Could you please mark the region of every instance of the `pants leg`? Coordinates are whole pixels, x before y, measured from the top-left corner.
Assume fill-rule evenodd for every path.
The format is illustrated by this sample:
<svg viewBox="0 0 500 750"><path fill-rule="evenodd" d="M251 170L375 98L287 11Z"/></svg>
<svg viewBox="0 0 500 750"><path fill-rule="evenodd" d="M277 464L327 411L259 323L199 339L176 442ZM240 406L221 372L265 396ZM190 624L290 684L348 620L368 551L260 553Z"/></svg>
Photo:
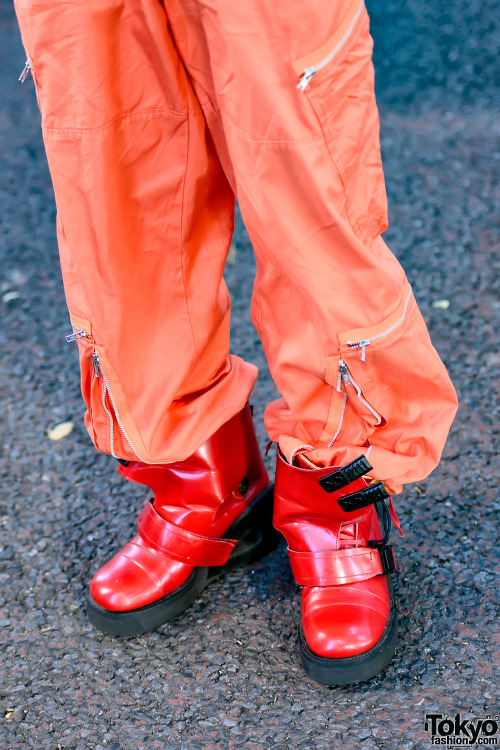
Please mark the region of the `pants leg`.
<svg viewBox="0 0 500 750"><path fill-rule="evenodd" d="M282 398L267 408L265 424L288 458L302 451L319 463L346 462L365 451L374 468L373 474L397 492L404 483L424 477L437 463L456 407L455 393L429 337L401 268L380 237L387 223L367 16L362 3L348 0L279 3L234 3L224 0L166 0L166 12L159 3L116 0L54 9L48 0L17 0L18 17L37 85L45 139L59 213L59 235L66 290L74 327L85 332L80 340L82 388L88 404L87 426L98 448L126 458L162 463L184 458L244 404L255 378L255 369L228 354L228 296L220 276L232 229L232 198L227 179L236 193L256 252L258 269L251 311Z"/></svg>
<svg viewBox="0 0 500 750"><path fill-rule="evenodd" d="M80 353L82 389L87 406L86 426L97 448L121 458L157 463L183 460L245 405L255 380L256 368L228 354L230 301L222 273L233 230L234 198L215 151L200 102L193 90L172 38L164 6L155 0L93 0L60 4L47 0L16 0L16 10L37 90L45 144L58 207L58 234L65 291Z"/></svg>
<svg viewBox="0 0 500 750"><path fill-rule="evenodd" d="M380 154L378 114L375 99L368 16L361 0L267 2L237 3L225 0L170 0L167 4L174 38L197 91L208 96L205 112L214 140L235 191L256 253L257 271L251 315L263 342L273 377L283 397L266 409L266 426L289 460L299 451L319 464L345 464L365 452L373 468L373 477L384 481L392 492L399 491L403 483L424 478L437 464L457 405L455 391L431 341L402 268L379 235L387 226L387 206Z"/></svg>

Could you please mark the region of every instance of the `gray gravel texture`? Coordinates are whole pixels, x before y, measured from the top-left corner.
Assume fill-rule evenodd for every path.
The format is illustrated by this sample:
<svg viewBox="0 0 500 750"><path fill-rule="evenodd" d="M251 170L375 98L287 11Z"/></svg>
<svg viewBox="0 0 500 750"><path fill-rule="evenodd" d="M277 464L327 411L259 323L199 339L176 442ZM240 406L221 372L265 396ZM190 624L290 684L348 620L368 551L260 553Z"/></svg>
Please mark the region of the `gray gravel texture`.
<svg viewBox="0 0 500 750"><path fill-rule="evenodd" d="M499 656L495 612L499 599L495 575L498 505L495 477L499 409L494 387L498 374L500 161L498 103L500 27L499 3L494 0L370 0L382 137L392 224L385 237L405 266L435 342L457 386L462 403L440 467L428 480L407 488L396 503L407 536L397 542L400 644L390 668L367 684L341 688L322 688L304 677L298 662L296 633L300 594L292 579L284 545L259 564L235 572L212 585L189 611L159 632L122 640L98 633L86 620L84 593L91 574L133 534L136 515L145 498L140 489L117 476L113 459L95 452L83 428L76 349L63 343L69 329L57 257L54 201L41 139L33 83L16 84L24 58L10 1L0 0L0 72L1 330L0 334L1 452L0 564L1 744L2 749L111 750L198 748L381 748L403 750L431 747L424 725L425 712L479 716L498 713ZM267 441L262 427L262 409L275 392L248 310L254 269L249 237L239 221L236 234L236 262L227 266L227 279L233 295L233 349L260 366L260 380L253 397L262 446ZM76 422L72 434L57 443L46 438L46 428L69 418ZM447 310L433 305L442 299L451 302Z"/></svg>

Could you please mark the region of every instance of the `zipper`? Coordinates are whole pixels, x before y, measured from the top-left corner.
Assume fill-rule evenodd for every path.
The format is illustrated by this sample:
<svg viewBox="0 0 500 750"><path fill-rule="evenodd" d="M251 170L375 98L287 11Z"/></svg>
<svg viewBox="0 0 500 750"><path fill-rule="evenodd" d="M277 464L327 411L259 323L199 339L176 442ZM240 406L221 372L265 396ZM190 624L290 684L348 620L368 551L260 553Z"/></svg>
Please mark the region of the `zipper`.
<svg viewBox="0 0 500 750"><path fill-rule="evenodd" d="M30 72L32 72L31 64L28 58L25 63L24 67L18 79L19 83L24 83Z"/></svg>
<svg viewBox="0 0 500 750"><path fill-rule="evenodd" d="M97 378L99 378L102 372L104 383L104 387L101 392L101 399L103 408L107 415L108 415L110 428L110 448L111 454L114 458L118 458L115 453L114 446L114 428L113 417L106 404L106 394L110 395L110 401L112 401L108 385L105 377L102 371L97 353L94 351L92 356L92 360L95 376Z"/></svg>
<svg viewBox="0 0 500 750"><path fill-rule="evenodd" d="M107 379L102 367L97 350L94 349L92 355L92 364L96 378L102 377L104 385L102 392L102 405L109 419L110 425L110 444L111 454L114 458L118 458L114 449L114 421L113 416L106 403L106 393L108 396L112 406L116 421L120 430L127 442L130 448L140 462L150 465L158 465L146 461L139 455L127 433L122 423ZM82 338L85 338L92 342L94 341L84 329L77 329L71 334L65 336L66 342L72 342Z"/></svg>
<svg viewBox="0 0 500 750"><path fill-rule="evenodd" d="M105 395L108 394L114 413L118 425L130 448L137 458L137 459L143 463L151 463L144 460L137 452L125 430L119 416L115 402L113 397L106 377L101 365L97 351L95 349L92 356L93 367L97 377L102 376L104 384L103 395L102 400L103 406L110 419L110 437L111 449L113 457L117 458L114 452L113 417L111 413L108 409L105 403Z"/></svg>
<svg viewBox="0 0 500 750"><path fill-rule="evenodd" d="M359 7L354 17L346 31L330 53L318 63L314 65L304 69L303 73L297 86L301 91L305 90L314 74L330 63L330 62L344 45L348 39L352 32L361 13L364 6L364 0L361 0Z"/></svg>
<svg viewBox="0 0 500 750"><path fill-rule="evenodd" d="M408 293L403 312L401 316L394 324L384 331L372 337L355 342L347 341L346 344L348 350L355 349L361 349L362 351L361 361L364 363L366 359L366 347L372 343L390 334L398 327L402 324L406 316L408 307L412 294L412 289L410 289Z"/></svg>
<svg viewBox="0 0 500 750"><path fill-rule="evenodd" d="M376 426L380 425L382 421L382 417L364 398L360 387L354 379L348 369L347 365L343 359L339 359L339 377L337 387L337 391L341 392L341 383L343 382L346 394L347 392L347 386L352 385L356 392L357 397L361 403L365 406L376 419Z"/></svg>
<svg viewBox="0 0 500 750"><path fill-rule="evenodd" d="M293 450L291 456L290 454L289 464L291 465L296 454L303 449L314 450L314 447L310 445L306 444L302 444Z"/></svg>

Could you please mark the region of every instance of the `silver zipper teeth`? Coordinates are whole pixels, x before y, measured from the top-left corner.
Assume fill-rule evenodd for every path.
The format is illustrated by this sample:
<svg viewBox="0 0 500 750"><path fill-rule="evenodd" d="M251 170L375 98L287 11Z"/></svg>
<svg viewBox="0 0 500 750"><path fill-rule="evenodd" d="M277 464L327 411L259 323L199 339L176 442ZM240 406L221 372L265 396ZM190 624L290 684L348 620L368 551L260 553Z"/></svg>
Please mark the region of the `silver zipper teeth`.
<svg viewBox="0 0 500 750"><path fill-rule="evenodd" d="M406 300L404 310L402 316L388 329L368 339L357 342L347 342L347 346L350 348L361 348L363 351L362 361L365 362L365 357L366 347L373 342L390 334L400 325L401 325L405 318L407 313L407 309L412 295L412 289L410 289Z"/></svg>
<svg viewBox="0 0 500 750"><path fill-rule="evenodd" d="M108 382L101 365L97 352L94 352L99 369L104 381L106 389L112 405L117 423L122 433L134 454L142 463L150 464L152 463L146 461L138 454L126 432L121 422ZM105 407L107 413L111 416L109 410ZM113 452L113 457L117 458L115 454Z"/></svg>
<svg viewBox="0 0 500 750"><path fill-rule="evenodd" d="M136 450L126 432L122 424L106 377L101 365L97 351L94 350L92 357L95 373L97 377L102 376L105 385L102 397L102 404L104 409L110 420L110 443L111 453L114 458L118 458L115 453L114 448L114 426L113 417L105 402L105 397L107 392L114 411L116 420L121 432L138 460L149 465L158 465L145 461ZM81 338L88 338L89 334L85 331L81 329L77 329L74 333L66 336L66 341L71 342Z"/></svg>
<svg viewBox="0 0 500 750"><path fill-rule="evenodd" d="M330 442L329 441L328 447L332 447L334 444L337 438L340 433L342 427L347 401L347 393L344 393L344 400L337 431Z"/></svg>
<svg viewBox="0 0 500 750"><path fill-rule="evenodd" d="M101 397L102 405L109 419L110 433L110 443L111 455L115 458L117 458L114 449L114 424L112 415L106 404L106 394L109 393L109 388L103 373L104 386ZM102 372L100 365L99 358L95 349L92 355L92 363L96 379L100 377Z"/></svg>
<svg viewBox="0 0 500 750"><path fill-rule="evenodd" d="M361 389L352 376L344 360L339 360L339 371L341 372L341 376L345 386L352 384L356 391L358 398L373 415L377 419L376 425L380 424L382 420L381 415L363 398Z"/></svg>
<svg viewBox="0 0 500 750"><path fill-rule="evenodd" d="M309 450L314 450L313 446L307 444L303 444L294 449L291 455L289 460L289 464L291 465L295 456L298 452L299 451L307 448Z"/></svg>
<svg viewBox="0 0 500 750"><path fill-rule="evenodd" d="M301 78L297 86L300 90L304 91L307 87L313 75L319 70L329 63L345 43L351 34L364 6L364 0L362 1L354 19L343 37L329 55L317 64L305 69Z"/></svg>
<svg viewBox="0 0 500 750"><path fill-rule="evenodd" d="M105 386L102 392L102 404L104 409L107 414L109 419L110 429L110 446L111 454L114 458L118 458L115 453L114 446L114 424L112 415L107 406L105 401L107 392L109 395L109 390L107 385L105 381ZM102 371L99 367L99 369L102 374Z"/></svg>
<svg viewBox="0 0 500 750"><path fill-rule="evenodd" d="M356 390L358 399L360 400L373 415L377 420L377 426L381 423L382 419L380 414L373 408L370 405L364 398L362 395L361 389L354 379L353 380L352 375L350 375L350 379L352 384Z"/></svg>
<svg viewBox="0 0 500 750"><path fill-rule="evenodd" d="M366 459L369 456L372 451L373 451L374 447L373 445L370 445L364 455Z"/></svg>

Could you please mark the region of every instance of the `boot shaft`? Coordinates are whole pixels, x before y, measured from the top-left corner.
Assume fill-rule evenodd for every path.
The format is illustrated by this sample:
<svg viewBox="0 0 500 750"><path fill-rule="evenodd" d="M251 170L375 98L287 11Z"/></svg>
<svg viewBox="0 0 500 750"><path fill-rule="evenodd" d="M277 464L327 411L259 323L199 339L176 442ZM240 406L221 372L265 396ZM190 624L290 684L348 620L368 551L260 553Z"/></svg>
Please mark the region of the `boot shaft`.
<svg viewBox="0 0 500 750"><path fill-rule="evenodd" d="M278 450L277 454L273 524L285 537L291 550L313 550L338 549L341 526L343 535L350 534L356 523L359 527L358 531L365 538L375 538L380 532L378 520L372 506L353 511L344 511L339 504L339 500L368 487L368 482L363 478L355 479L339 490L328 491L319 482L341 468L332 466L314 469L304 468L289 464Z"/></svg>
<svg viewBox="0 0 500 750"><path fill-rule="evenodd" d="M184 461L167 464L150 465L139 462L131 462L119 465L119 471L125 478L149 487L154 495L154 507L163 517L196 533L204 534L209 532L214 522L219 518L233 514L244 505L248 504L261 492L269 486L269 479L256 438L250 406L248 404L221 427L193 454Z"/></svg>

